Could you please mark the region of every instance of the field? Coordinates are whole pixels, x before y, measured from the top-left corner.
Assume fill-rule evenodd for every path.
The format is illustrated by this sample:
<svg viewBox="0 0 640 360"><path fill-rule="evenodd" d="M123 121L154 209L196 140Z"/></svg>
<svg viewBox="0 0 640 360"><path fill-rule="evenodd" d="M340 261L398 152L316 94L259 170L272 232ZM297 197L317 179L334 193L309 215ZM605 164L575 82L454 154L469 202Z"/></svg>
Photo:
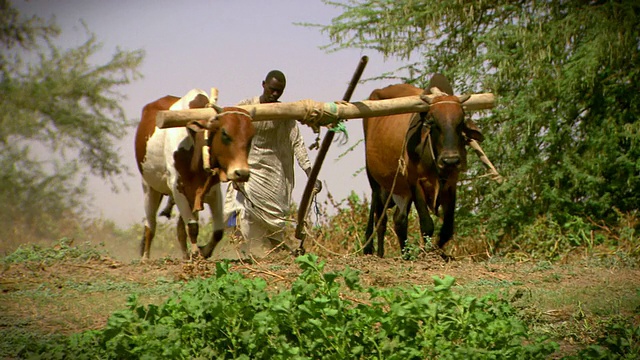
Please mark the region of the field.
<svg viewBox="0 0 640 360"><path fill-rule="evenodd" d="M356 271L363 287L384 288L433 287L433 277L455 277L454 293L476 297L497 293L514 307L535 337L545 336L559 345L551 358L574 355L579 351L608 339L618 341L621 353L630 358L638 358L630 353L640 349L638 326L640 322L640 271L635 264L620 256L572 256L558 262L538 261L517 261L500 258L478 261L463 259L448 263L431 254L420 254L411 261L392 256L382 259L376 257L351 255L341 256L324 254L320 256L325 272L352 269ZM127 307L127 298L136 293L140 304L161 304L174 293L182 291L189 282L213 276L216 271L216 262L202 260L187 262L177 259L178 252L144 263L115 255L124 249L101 245L77 244L64 239L51 246L23 246L3 258L0 276L0 358L16 358L21 349L34 339L55 339L57 335L70 335L93 329L104 328L111 314ZM238 261L229 263L229 272L240 273L250 279L261 277L266 281L267 291L273 293L289 288L302 272L299 264L288 253L278 253L266 259L250 263ZM366 300L353 298L354 303L366 303ZM341 299L349 294L341 292Z"/></svg>

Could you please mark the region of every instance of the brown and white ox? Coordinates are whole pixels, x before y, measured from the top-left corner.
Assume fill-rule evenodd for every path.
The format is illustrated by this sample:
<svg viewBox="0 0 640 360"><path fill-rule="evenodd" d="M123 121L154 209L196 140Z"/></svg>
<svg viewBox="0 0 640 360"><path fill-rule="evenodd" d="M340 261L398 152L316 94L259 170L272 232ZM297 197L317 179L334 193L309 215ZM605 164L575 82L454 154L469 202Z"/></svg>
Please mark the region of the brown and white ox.
<svg viewBox="0 0 640 360"><path fill-rule="evenodd" d="M190 122L186 127L180 127L161 129L156 127L156 116L159 111L203 108L209 104L209 98L203 90L194 89L181 98L173 96L166 96L146 105L143 109L141 121L137 130L135 142L135 150L138 167L142 175L146 221L141 247L142 260L149 259L150 247L155 234L157 210L164 195L168 195L174 199L179 211L177 231L178 240L185 259L189 259L194 254L199 253L208 258L222 237L224 229L220 181L247 181L250 173L247 159L254 130L251 115L243 109L232 107L221 108L217 107L218 113L214 118ZM211 240L201 249L197 248L198 224L198 212L203 210L203 203L208 203L213 221L213 232ZM186 240L187 234L191 243L191 252L187 247ZM209 163L206 162L207 154L202 151L208 151ZM204 166L205 162L211 166Z"/></svg>
<svg viewBox="0 0 640 360"><path fill-rule="evenodd" d="M425 94L431 94L430 88L436 87L446 94L433 98L427 113L402 114L368 118L363 119L366 155L366 171L372 191L371 207L365 234L366 243L363 250L364 254L372 254L374 247L372 236L377 225L377 256L384 257L384 237L387 221L385 205L388 201L390 207L395 204L397 208L394 214L394 228L399 240L401 251L405 255L409 212L411 204L415 205L419 219L421 237L425 242L434 234L434 224L429 211L437 215L442 207L443 224L440 229L437 245L442 258L449 259L442 250L445 244L452 238L454 230L454 214L456 203L456 190L459 174L466 169L466 137L482 142L483 136L475 124L470 120L465 121L462 104L468 97L451 96L453 91L447 79L443 75L437 74L432 77L428 89L424 91L409 84L392 85L372 92L369 100L378 100Z"/></svg>

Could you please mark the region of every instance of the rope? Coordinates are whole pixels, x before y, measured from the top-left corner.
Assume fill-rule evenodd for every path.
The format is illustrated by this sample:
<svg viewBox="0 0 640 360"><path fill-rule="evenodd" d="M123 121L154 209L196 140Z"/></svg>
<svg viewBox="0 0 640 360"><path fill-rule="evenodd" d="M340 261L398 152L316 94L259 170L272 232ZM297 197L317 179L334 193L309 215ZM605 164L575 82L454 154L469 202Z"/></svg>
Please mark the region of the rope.
<svg viewBox="0 0 640 360"><path fill-rule="evenodd" d="M305 115L299 121L303 124L311 127L314 133L319 133L321 126L328 126L337 123L339 119L338 117L339 113L337 104L334 102L321 103L308 99L298 101L303 105L306 110Z"/></svg>
<svg viewBox="0 0 640 360"><path fill-rule="evenodd" d="M339 122L330 127L329 128L328 130L336 133L340 133L344 134L347 138L347 142L348 140L348 134L345 123L343 120L339 120Z"/></svg>

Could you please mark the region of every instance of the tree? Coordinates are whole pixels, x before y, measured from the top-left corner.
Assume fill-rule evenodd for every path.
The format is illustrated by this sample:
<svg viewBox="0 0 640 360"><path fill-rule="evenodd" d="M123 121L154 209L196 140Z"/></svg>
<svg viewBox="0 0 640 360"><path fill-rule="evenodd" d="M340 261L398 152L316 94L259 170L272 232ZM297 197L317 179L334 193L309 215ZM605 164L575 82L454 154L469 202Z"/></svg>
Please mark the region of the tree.
<svg viewBox="0 0 640 360"><path fill-rule="evenodd" d="M640 5L633 1L517 1L495 0L488 1L368 0L353 0L343 3L324 1L340 8L344 12L328 25L321 25L320 30L329 35L332 43L325 48L331 51L347 48L371 49L386 56L407 59L411 76L404 81L425 86L431 73L442 72L453 80L458 93L492 91L497 97L497 107L478 122L488 139L482 145L507 180L499 186L484 179L470 180L459 194L460 208L458 219L463 231L482 229L492 236L496 246L501 240L517 238L523 228L541 216L549 217L561 224L577 216L611 224L617 220L617 212L636 213L640 204ZM476 161L469 173L471 178L483 171Z"/></svg>
<svg viewBox="0 0 640 360"><path fill-rule="evenodd" d="M101 47L93 34L88 33L88 40L75 49L60 49L53 42L61 31L53 21L46 21L38 17L25 18L6 0L0 0L0 45L4 49L0 56L0 166L3 170L0 176L0 219L9 224L22 223L42 232L50 231L46 225L54 223L72 214L78 215L83 208L81 204L85 197L85 177L91 174L113 181L114 177L128 170L121 162L113 142L121 137L131 125L119 103L123 97L116 89L139 77L137 69L143 58L143 52L117 50L109 62L95 66L90 59ZM11 230L4 225L0 231Z"/></svg>

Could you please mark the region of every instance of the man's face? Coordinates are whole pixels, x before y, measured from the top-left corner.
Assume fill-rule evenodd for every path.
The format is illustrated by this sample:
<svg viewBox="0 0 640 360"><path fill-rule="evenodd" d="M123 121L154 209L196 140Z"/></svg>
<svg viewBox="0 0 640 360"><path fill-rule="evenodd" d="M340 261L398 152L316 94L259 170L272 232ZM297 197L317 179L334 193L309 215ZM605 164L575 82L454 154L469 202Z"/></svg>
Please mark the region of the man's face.
<svg viewBox="0 0 640 360"><path fill-rule="evenodd" d="M285 84L279 81L275 78L271 78L267 81L263 81L262 85L264 90L261 99L262 103L268 103L277 102L279 98L283 93L285 88Z"/></svg>

